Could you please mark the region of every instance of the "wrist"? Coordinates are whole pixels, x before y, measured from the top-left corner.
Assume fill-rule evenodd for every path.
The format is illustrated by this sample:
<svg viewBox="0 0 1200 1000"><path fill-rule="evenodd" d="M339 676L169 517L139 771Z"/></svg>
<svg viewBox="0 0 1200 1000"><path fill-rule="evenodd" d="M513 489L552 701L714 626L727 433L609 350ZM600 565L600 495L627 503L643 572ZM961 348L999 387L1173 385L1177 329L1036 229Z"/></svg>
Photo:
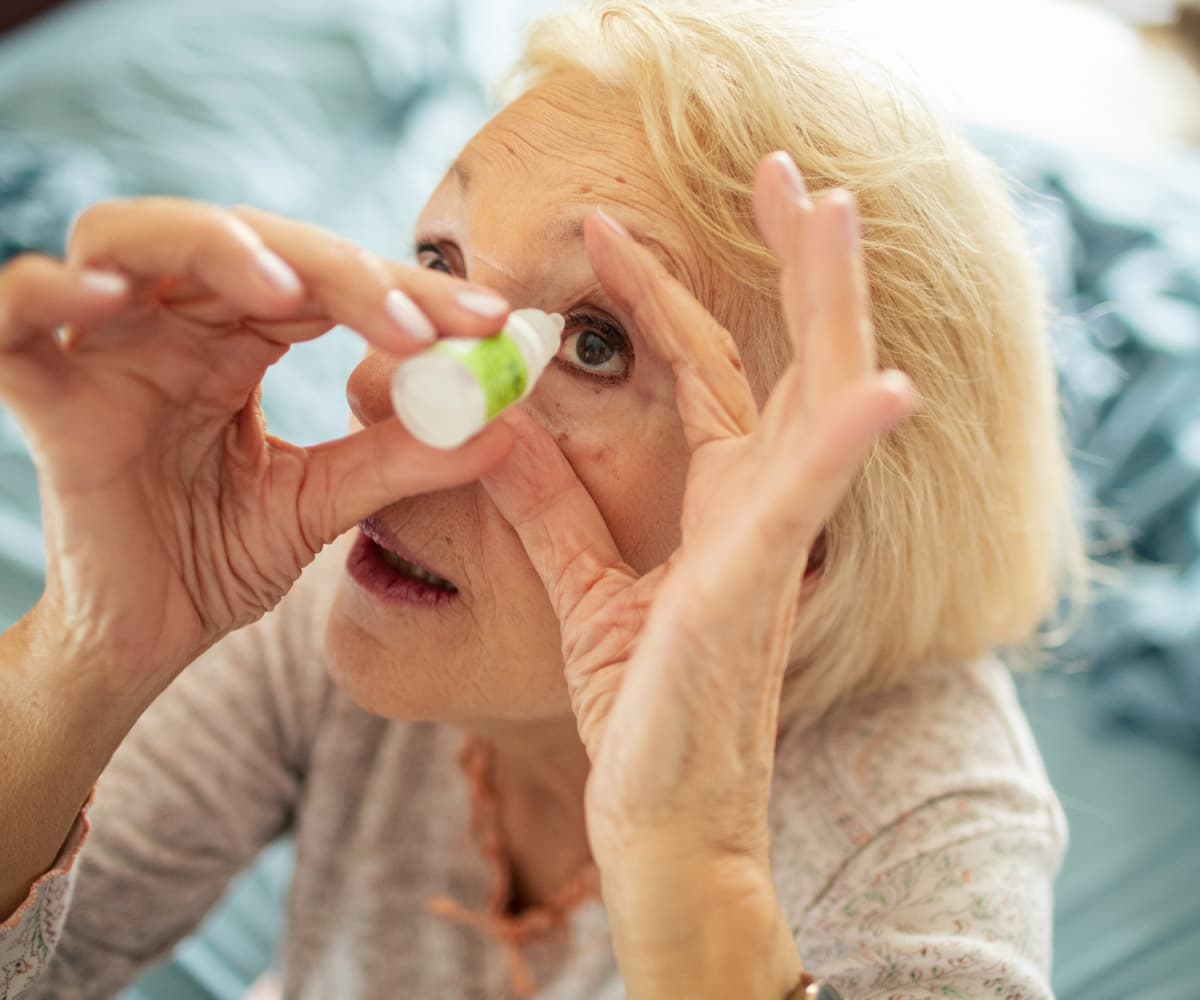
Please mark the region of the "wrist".
<svg viewBox="0 0 1200 1000"><path fill-rule="evenodd" d="M804 969L786 916L782 911L768 873L764 874L758 864L739 859L723 859L706 864L683 867L669 861L635 870L602 873L602 887L612 929L614 948L630 1000L698 1000L737 997L742 1000L784 1000L800 981Z"/></svg>
<svg viewBox="0 0 1200 1000"><path fill-rule="evenodd" d="M0 774L0 846L0 919L6 918L28 893L30 885L52 865L101 772L138 715L135 702L107 702L89 682L99 667L73 660L63 645L50 642L49 625L32 612L0 636L0 754L5 762Z"/></svg>
<svg viewBox="0 0 1200 1000"><path fill-rule="evenodd" d="M140 683L116 668L115 658L79 639L52 606L43 599L0 638L0 685L4 691L5 714L26 710L41 719L40 730L49 738L57 734L57 743L89 745L94 755L110 756L145 709L162 690L146 681Z"/></svg>

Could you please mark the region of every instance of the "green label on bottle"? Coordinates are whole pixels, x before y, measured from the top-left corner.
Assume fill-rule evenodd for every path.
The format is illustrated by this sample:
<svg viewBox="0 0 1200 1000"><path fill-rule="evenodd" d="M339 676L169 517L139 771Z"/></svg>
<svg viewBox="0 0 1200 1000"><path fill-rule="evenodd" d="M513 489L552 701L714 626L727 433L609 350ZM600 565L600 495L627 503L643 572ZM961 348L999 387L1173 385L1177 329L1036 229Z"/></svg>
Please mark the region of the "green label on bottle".
<svg viewBox="0 0 1200 1000"><path fill-rule="evenodd" d="M486 417L489 421L508 406L520 399L527 385L527 373L524 358L513 339L502 332L490 338L477 340L455 338L438 342L434 348L459 360L473 373L483 391L486 403Z"/></svg>

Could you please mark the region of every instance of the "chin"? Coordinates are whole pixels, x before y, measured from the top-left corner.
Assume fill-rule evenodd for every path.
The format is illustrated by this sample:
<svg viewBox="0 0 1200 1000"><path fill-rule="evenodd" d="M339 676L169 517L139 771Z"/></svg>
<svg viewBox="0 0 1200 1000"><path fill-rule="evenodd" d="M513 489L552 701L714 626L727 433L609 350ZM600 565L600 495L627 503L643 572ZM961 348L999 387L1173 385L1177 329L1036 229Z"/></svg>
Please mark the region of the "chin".
<svg viewBox="0 0 1200 1000"><path fill-rule="evenodd" d="M324 656L327 673L340 690L367 713L398 721L429 721L465 725L474 720L528 720L558 716L571 711L557 640L540 656L526 654L497 657L494 651L464 648L472 640L464 636L461 626L450 635L437 628L422 628L414 621L410 630L403 630L394 645L387 645L342 611L340 597L331 610L325 630Z"/></svg>
<svg viewBox="0 0 1200 1000"><path fill-rule="evenodd" d="M456 702L462 698L461 684L453 683L454 669L434 669L432 650L422 649L423 643L416 641L401 648L389 648L339 611L336 603L326 625L324 651L326 669L334 684L349 698L368 713L390 719L412 721L449 721L456 713ZM445 667L452 667L443 649L441 660Z"/></svg>

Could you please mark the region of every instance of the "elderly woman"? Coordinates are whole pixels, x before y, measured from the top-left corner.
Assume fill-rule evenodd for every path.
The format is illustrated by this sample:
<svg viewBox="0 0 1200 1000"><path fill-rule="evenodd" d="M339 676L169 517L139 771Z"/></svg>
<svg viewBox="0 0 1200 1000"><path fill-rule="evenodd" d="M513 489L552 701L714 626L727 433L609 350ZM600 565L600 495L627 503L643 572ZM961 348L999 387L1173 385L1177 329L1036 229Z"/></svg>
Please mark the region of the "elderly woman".
<svg viewBox="0 0 1200 1000"><path fill-rule="evenodd" d="M381 261L316 228L258 212L152 198L96 205L76 223L65 261L26 256L0 274L0 392L28 434L44 498L47 583L37 607L1 638L0 997L109 997L195 925L233 875L269 840L288 830L298 846L282 972L287 997L727 998L769 1000L814 994L813 974L846 997L1047 997L1052 880L1064 850L1065 823L996 651L1026 642L1056 603L1077 556L1040 292L1004 187L985 163L902 91L810 29L759 8L612 0L541 23L524 56L521 93L470 141L425 206L414 238L418 268ZM516 306L564 313L562 350L527 401L456 452L435 452L406 435L388 397L394 366L439 335L488 336ZM261 377L289 348L344 322L371 344L345 389L356 421L347 439L303 449L269 435L258 403Z"/></svg>

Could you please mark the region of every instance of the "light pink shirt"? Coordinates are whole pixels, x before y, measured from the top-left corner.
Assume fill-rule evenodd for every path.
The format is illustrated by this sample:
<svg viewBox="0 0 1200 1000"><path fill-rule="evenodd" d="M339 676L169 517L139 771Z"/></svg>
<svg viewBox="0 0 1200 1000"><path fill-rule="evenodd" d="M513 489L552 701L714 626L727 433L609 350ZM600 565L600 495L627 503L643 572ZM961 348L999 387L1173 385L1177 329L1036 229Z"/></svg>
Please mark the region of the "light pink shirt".
<svg viewBox="0 0 1200 1000"><path fill-rule="evenodd" d="M329 682L322 663L322 632L332 587L314 566L275 612L211 649L150 708L111 762L55 864L0 930L0 1000L110 998L196 926L232 878L269 840L288 831L296 837L297 865L289 897L282 971L285 996L299 1000L431 997L500 1000L526 992L546 1000L618 1000L624 996L592 870L581 872L548 907L507 918L507 869L489 842L487 752L438 724L388 722L359 710ZM948 997L1048 998L1053 881L1066 845L1066 825L1004 666L990 659L969 665L929 666L897 689L844 706L811 727L786 731L779 742L770 814L774 879L806 965L842 990L847 1000L929 1000Z"/></svg>

